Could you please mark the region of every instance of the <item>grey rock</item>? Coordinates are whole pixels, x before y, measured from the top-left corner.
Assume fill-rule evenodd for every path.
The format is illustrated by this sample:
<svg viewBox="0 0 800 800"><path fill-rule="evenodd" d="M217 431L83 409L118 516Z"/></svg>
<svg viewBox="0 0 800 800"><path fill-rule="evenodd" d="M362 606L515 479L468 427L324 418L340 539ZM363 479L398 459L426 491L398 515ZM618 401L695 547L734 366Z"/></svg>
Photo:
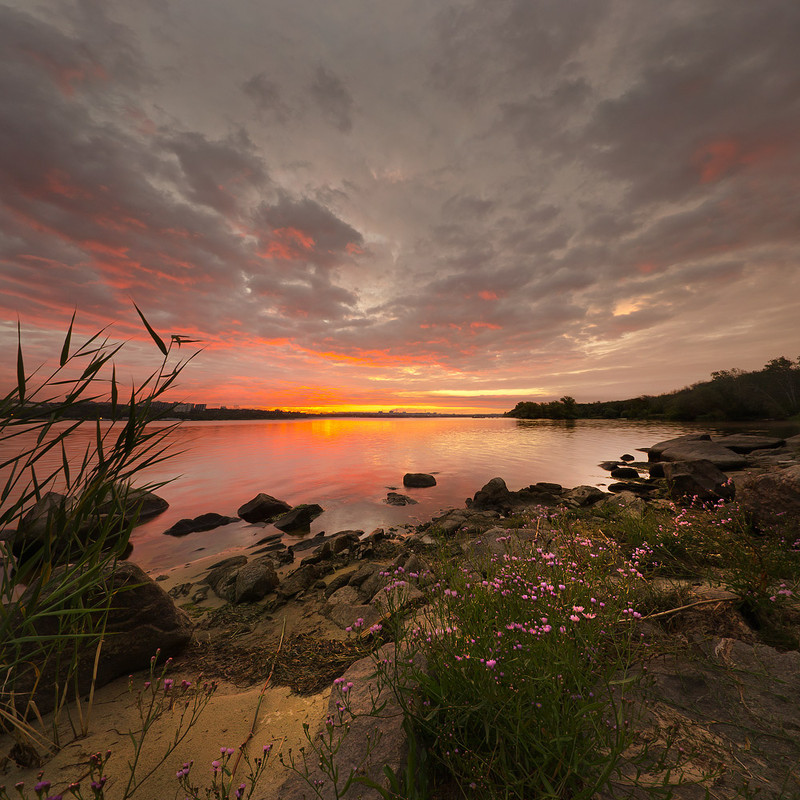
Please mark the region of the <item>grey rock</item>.
<svg viewBox="0 0 800 800"><path fill-rule="evenodd" d="M281 598L286 599L294 596L307 589L316 581L319 576L319 571L315 565L309 564L300 567L292 573L283 581L277 586L277 593Z"/></svg>
<svg viewBox="0 0 800 800"><path fill-rule="evenodd" d="M659 443L648 449L648 461L691 461L708 460L720 469L738 469L747 466L747 461L744 456L718 443L711 441L709 434L690 434L690 435Z"/></svg>
<svg viewBox="0 0 800 800"><path fill-rule="evenodd" d="M259 560L248 563L237 570L234 589L234 603L258 601L274 590L279 585L279 579L272 564L269 560Z"/></svg>
<svg viewBox="0 0 800 800"><path fill-rule="evenodd" d="M422 473L406 473L403 478L403 485L407 487L418 488L422 488L431 487L436 485L436 480L433 475Z"/></svg>
<svg viewBox="0 0 800 800"><path fill-rule="evenodd" d="M349 694L349 702L354 718L346 713L344 722L349 722L349 732L343 740L336 757L341 777L340 787L353 771L362 772L388 792L389 783L383 769L387 768L399 777L407 767L409 747L406 733L403 727L403 715L391 689L385 682L380 688L375 677L375 660L391 665L396 657L394 645L386 645L373 657L368 657L354 663L342 676L345 685L352 682L353 688ZM301 778L292 772L274 796L284 800L332 800L336 795L334 788L315 763L310 763L310 781L323 780L318 794ZM356 785L346 796L356 800L378 800L389 795L367 787ZM340 719L337 705L342 699L341 690L335 685L332 690L326 716L336 720ZM399 670L426 670L424 658L417 653L409 666L407 657L399 660L397 666ZM379 738L379 746L373 749L371 758L364 764L364 755L369 751L369 742ZM373 698L377 706L387 703L379 715L372 716ZM320 720L320 731L324 730L324 721ZM413 688L413 680L408 678L408 685Z"/></svg>
<svg viewBox="0 0 800 800"><path fill-rule="evenodd" d="M564 503L573 507L586 507L598 502L606 497L605 493L596 487L585 485L580 485L566 492L563 498Z"/></svg>
<svg viewBox="0 0 800 800"><path fill-rule="evenodd" d="M229 558L217 563L210 571L205 580L218 597L232 603L235 599L235 588L236 576L239 569L247 563L247 557L242 555Z"/></svg>
<svg viewBox="0 0 800 800"><path fill-rule="evenodd" d="M664 463L664 474L670 496L674 499L691 498L696 496L702 501L715 501L721 499L731 500L734 495L734 484L728 480L728 476L716 467L712 462L705 460L681 461Z"/></svg>
<svg viewBox="0 0 800 800"><path fill-rule="evenodd" d="M378 564L370 563L365 563L360 568L350 575L349 580L349 585L359 587L374 574L382 569Z"/></svg>
<svg viewBox="0 0 800 800"><path fill-rule="evenodd" d="M777 525L782 527L800 524L800 465L794 465L786 468L748 476L737 485L737 495L741 508L751 514L760 525Z"/></svg>
<svg viewBox="0 0 800 800"><path fill-rule="evenodd" d="M646 510L647 506L646 502L640 497L633 493L628 491L624 491L607 497L596 505L598 508L609 509L639 519L643 516Z"/></svg>
<svg viewBox="0 0 800 800"><path fill-rule="evenodd" d="M736 434L714 439L715 442L724 446L738 453L746 454L755 450L776 448L785 444L785 440L774 437L745 434Z"/></svg>
<svg viewBox="0 0 800 800"><path fill-rule="evenodd" d="M291 506L284 501L279 500L265 493L259 493L256 497L251 500L240 507L237 512L238 516L250 523L263 522L269 522L281 515L291 510Z"/></svg>

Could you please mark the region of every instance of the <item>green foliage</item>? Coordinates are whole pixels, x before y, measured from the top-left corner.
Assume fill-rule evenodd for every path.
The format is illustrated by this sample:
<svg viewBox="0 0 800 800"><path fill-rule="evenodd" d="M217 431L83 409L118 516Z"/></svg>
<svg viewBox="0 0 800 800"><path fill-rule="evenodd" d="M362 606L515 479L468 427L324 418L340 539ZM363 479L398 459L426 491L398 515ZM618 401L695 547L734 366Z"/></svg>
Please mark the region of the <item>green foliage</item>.
<svg viewBox="0 0 800 800"><path fill-rule="evenodd" d="M73 350L73 316L55 369L43 377L26 369L21 340L17 349L17 386L0 399L0 638L0 728L13 730L19 739L47 746L47 735L35 725L44 692L53 690L47 705L56 709L50 746L56 746L59 713L78 686L78 670L92 669L92 660L100 646L112 597L109 587L116 561L126 549L130 532L136 524L148 486L132 487L142 470L167 458L168 427L149 429L154 404L172 386L189 358L172 362L168 348L157 370L131 389L128 403L121 404L114 360L122 347L97 333ZM72 409L80 403L106 400L111 419L67 421ZM81 452L74 451L74 433L82 426L89 426L88 443ZM89 718L80 720L84 731Z"/></svg>
<svg viewBox="0 0 800 800"><path fill-rule="evenodd" d="M693 421L711 421L765 419L786 419L800 414L800 358L794 361L782 356L771 360L760 370L748 372L738 369L716 371L711 374L711 379L680 390L657 396L645 396L618 401L579 403L567 396L556 402L538 403L527 401L520 402L506 416L524 419L621 418L638 419L663 419Z"/></svg>

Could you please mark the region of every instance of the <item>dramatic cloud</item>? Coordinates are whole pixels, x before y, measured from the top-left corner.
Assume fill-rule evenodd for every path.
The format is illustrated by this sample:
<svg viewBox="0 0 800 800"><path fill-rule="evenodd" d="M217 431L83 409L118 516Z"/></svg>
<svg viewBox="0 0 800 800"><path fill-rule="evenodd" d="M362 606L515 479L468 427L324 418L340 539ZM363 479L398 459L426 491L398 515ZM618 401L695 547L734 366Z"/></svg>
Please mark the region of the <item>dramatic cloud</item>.
<svg viewBox="0 0 800 800"><path fill-rule="evenodd" d="M352 3L179 0L131 4L116 0L0 0L0 334L8 352L20 318L33 362L51 356L74 308L85 333L114 321L129 345L131 368L147 362L147 336L137 324L133 300L162 333L189 333L207 344L183 381L182 395L197 401L269 406L429 407L506 410L524 396L604 399L677 388L726 367L756 368L777 355L797 356L800 301L800 7L788 0L675 0L654 5L603 0ZM13 364L7 359L0 381L13 384Z"/></svg>

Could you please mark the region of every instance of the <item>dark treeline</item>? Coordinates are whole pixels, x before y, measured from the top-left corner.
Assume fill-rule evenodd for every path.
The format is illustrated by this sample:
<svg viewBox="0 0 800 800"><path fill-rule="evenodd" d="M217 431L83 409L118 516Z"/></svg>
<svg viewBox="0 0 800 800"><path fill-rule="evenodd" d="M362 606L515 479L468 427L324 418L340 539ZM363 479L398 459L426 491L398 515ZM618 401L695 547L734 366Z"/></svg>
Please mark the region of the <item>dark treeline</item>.
<svg viewBox="0 0 800 800"><path fill-rule="evenodd" d="M690 421L709 421L775 419L786 419L800 414L800 357L795 363L784 356L770 360L761 370L749 372L739 369L723 370L712 373L710 379L670 393L654 396L643 396L626 400L588 403L580 403L568 396L547 403L521 402L505 416L527 419L565 419L598 418L660 419Z"/></svg>

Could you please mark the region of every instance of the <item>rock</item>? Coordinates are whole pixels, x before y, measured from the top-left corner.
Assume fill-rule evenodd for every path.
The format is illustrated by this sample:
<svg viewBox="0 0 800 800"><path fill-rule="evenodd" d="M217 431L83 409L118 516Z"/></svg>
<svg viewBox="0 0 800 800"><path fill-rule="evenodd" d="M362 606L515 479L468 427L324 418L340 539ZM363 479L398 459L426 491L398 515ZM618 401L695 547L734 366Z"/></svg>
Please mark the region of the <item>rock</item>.
<svg viewBox="0 0 800 800"><path fill-rule="evenodd" d="M264 522L269 522L291 510L291 506L287 503L277 499L265 493L259 493L255 498L241 506L237 512L238 516L246 521L251 523Z"/></svg>
<svg viewBox="0 0 800 800"><path fill-rule="evenodd" d="M529 488L532 488L540 491L557 495L563 493L563 488L559 483L545 482L538 482Z"/></svg>
<svg viewBox="0 0 800 800"><path fill-rule="evenodd" d="M592 505L606 497L606 493L596 487L585 485L580 485L568 491L563 497L564 504L574 507L584 507Z"/></svg>
<svg viewBox="0 0 800 800"><path fill-rule="evenodd" d="M784 440L779 438L764 436L744 434L735 434L715 439L714 441L738 453L746 454L752 452L753 450L777 448L785 444Z"/></svg>
<svg viewBox="0 0 800 800"><path fill-rule="evenodd" d="M626 462L630 462L635 461L635 457L632 455L627 453L620 456L620 461Z"/></svg>
<svg viewBox="0 0 800 800"><path fill-rule="evenodd" d="M386 499L383 501L387 504L397 506L404 506L413 504L417 504L418 501L415 500L406 495L396 492L388 492Z"/></svg>
<svg viewBox="0 0 800 800"><path fill-rule="evenodd" d="M142 489L129 489L125 498L125 512L126 516L132 516L136 515L138 524L154 517L162 513L169 508L169 503L163 498L150 491ZM100 512L104 514L102 507Z"/></svg>
<svg viewBox="0 0 800 800"><path fill-rule="evenodd" d="M653 492L657 490L657 486L652 483L626 481L613 483L607 487L609 492L614 493L629 492L641 496L647 497Z"/></svg>
<svg viewBox="0 0 800 800"><path fill-rule="evenodd" d="M626 514L637 519L641 519L646 511L647 505L643 499L632 492L626 491L621 491L620 493L609 496L597 504L597 508L609 509L621 514Z"/></svg>
<svg viewBox="0 0 800 800"><path fill-rule="evenodd" d="M349 731L342 740L336 755L336 764L339 771L339 795L328 776L322 773L314 759L309 759L309 781L320 781L319 790L311 790L307 781L292 772L273 796L285 800L329 800L343 796L357 800L377 800L394 795L389 790L389 782L384 770L388 769L400 779L408 764L409 747L402 712L387 681L378 682L375 677L376 659L391 669L396 656L394 645L386 645L375 654L355 662L332 688L326 716L339 724L339 720L348 725ZM383 792L356 783L345 795L340 794L342 787L353 770L364 774L382 787ZM406 657L396 665L399 670L425 670L426 666L423 656L417 654L410 666ZM347 698L353 715L345 712L343 720L337 706L342 704L341 686L353 685ZM325 722L321 719L318 732L312 734L316 740L325 729ZM374 708L381 707L385 705L379 714L371 715ZM365 762L365 754L372 749L371 757ZM409 687L413 690L413 681L409 678ZM377 738L379 746L373 746Z"/></svg>
<svg viewBox="0 0 800 800"><path fill-rule="evenodd" d="M707 433L696 433L694 434L688 434L678 437L660 442L645 449L648 454L648 461L659 461L661 455L666 449L687 443L702 441L711 442L711 435Z"/></svg>
<svg viewBox="0 0 800 800"><path fill-rule="evenodd" d="M619 465L619 461L603 461L598 465L600 468L610 472L611 470L616 469Z"/></svg>
<svg viewBox="0 0 800 800"><path fill-rule="evenodd" d="M718 443L711 441L709 434L690 434L690 435L659 443L648 449L648 460L653 461L691 461L708 460L720 469L738 469L747 466L747 461L744 456Z"/></svg>
<svg viewBox="0 0 800 800"><path fill-rule="evenodd" d="M13 550L16 555L26 554L41 546L45 542L49 531L52 535L58 532L64 523L58 521L64 519L74 505L75 500L69 500L65 495L51 491L45 493L29 510L21 519L17 530L13 538Z"/></svg>
<svg viewBox="0 0 800 800"><path fill-rule="evenodd" d="M324 590L325 597L329 598L337 591L348 584L353 572L342 572L333 577Z"/></svg>
<svg viewBox="0 0 800 800"><path fill-rule="evenodd" d="M316 566L311 564L301 566L292 573L283 581L278 585L277 590L278 595L283 599L287 599L292 597L307 589L316 581L320 574Z"/></svg>
<svg viewBox="0 0 800 800"><path fill-rule="evenodd" d="M279 583L279 579L272 564L269 560L258 560L247 564L238 569L235 580L235 593L234 602L252 602L260 600L275 589Z"/></svg>
<svg viewBox="0 0 800 800"><path fill-rule="evenodd" d="M151 658L160 648L162 661L168 657L176 655L188 644L192 635L192 625L186 613L175 606L168 594L137 565L130 562L117 562L114 568L109 565L103 569L105 585L112 595L103 646L100 651L96 682L98 688L123 675L127 675L149 667ZM55 665L50 658L45 664L38 663L36 668L42 670L39 685L46 688L36 693L35 698L39 712L45 714L54 707L53 684L60 678ZM82 695L89 691L96 648L88 648L80 641L74 654L78 661L78 690ZM60 629L59 620L53 615L44 614L37 623L37 632L42 638L56 635ZM24 674L16 687L18 703L25 703L36 678L32 670L27 690ZM55 588L52 582L45 586L39 598L39 604L45 601ZM22 603L29 603L33 592L39 592L38 586L28 588L21 599ZM62 655L67 663L71 659L70 644L66 643ZM63 574L63 567L53 575Z"/></svg>
<svg viewBox="0 0 800 800"><path fill-rule="evenodd" d="M353 549L359 545L361 536L364 532L360 530L349 530L336 533L331 541L332 554L336 555L344 551Z"/></svg>
<svg viewBox="0 0 800 800"><path fill-rule="evenodd" d="M509 513L513 504L513 495L508 489L504 480L499 477L495 477L483 486L474 496L468 505L471 509L478 510L493 510L503 513Z"/></svg>
<svg viewBox="0 0 800 800"><path fill-rule="evenodd" d="M610 477L618 479L639 479L639 471L631 467L616 467L610 471Z"/></svg>
<svg viewBox="0 0 800 800"><path fill-rule="evenodd" d="M211 530L221 526L239 521L237 517L231 517L225 516L215 513L207 513L192 519L182 519L164 532L165 535L178 536L183 536L191 533Z"/></svg>
<svg viewBox="0 0 800 800"><path fill-rule="evenodd" d="M325 531L321 531L314 536L296 543L292 547L295 552L301 551L315 547L316 547L332 538L325 535Z"/></svg>
<svg viewBox="0 0 800 800"><path fill-rule="evenodd" d="M760 525L772 525L787 526L800 524L800 465L794 465L783 469L748 476L737 485L737 495L741 508L750 514Z"/></svg>
<svg viewBox="0 0 800 800"><path fill-rule="evenodd" d="M305 504L296 507L292 510L285 514L273 523L276 528L285 532L309 529L311 521L324 512L323 508L317 504Z"/></svg>
<svg viewBox="0 0 800 800"><path fill-rule="evenodd" d="M422 473L406 473L403 478L403 485L407 487L418 488L422 488L431 487L436 485L436 480L433 475Z"/></svg>
<svg viewBox="0 0 800 800"><path fill-rule="evenodd" d="M665 473L664 472L664 466L665 462L651 462L648 467L649 474L651 478L663 478Z"/></svg>
<svg viewBox="0 0 800 800"><path fill-rule="evenodd" d="M204 580L205 583L209 584L217 596L229 602L233 602L235 598L235 589L236 575L239 569L247 563L247 556L240 555L225 559L214 565Z"/></svg>
<svg viewBox="0 0 800 800"><path fill-rule="evenodd" d="M359 587L367 580L382 569L378 564L372 563L365 563L360 568L350 575L348 582L350 586Z"/></svg>
<svg viewBox="0 0 800 800"><path fill-rule="evenodd" d="M721 499L731 500L734 495L734 487L726 475L711 462L706 460L678 461L664 463L664 476L666 480L670 496L675 499L698 497L702 501L715 501Z"/></svg>
<svg viewBox="0 0 800 800"><path fill-rule="evenodd" d="M795 451L800 450L800 434L787 438L785 441L786 446Z"/></svg>

